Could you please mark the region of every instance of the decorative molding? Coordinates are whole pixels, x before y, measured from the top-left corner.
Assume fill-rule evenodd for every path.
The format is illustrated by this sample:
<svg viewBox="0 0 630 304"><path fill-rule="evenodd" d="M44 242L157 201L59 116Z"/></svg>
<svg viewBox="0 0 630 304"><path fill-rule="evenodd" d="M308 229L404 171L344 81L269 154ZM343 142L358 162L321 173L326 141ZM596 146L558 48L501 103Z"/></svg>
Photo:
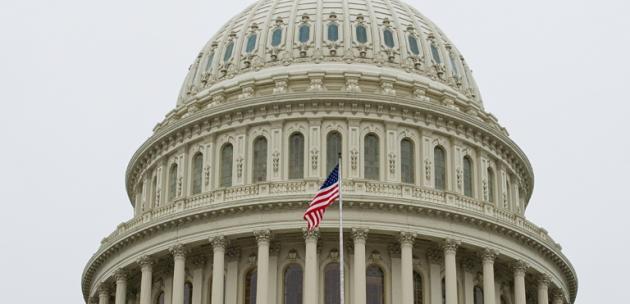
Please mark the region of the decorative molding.
<svg viewBox="0 0 630 304"><path fill-rule="evenodd" d="M495 260L499 253L497 250L489 248L484 248L479 254L480 257L482 261L482 263L494 263Z"/></svg>
<svg viewBox="0 0 630 304"><path fill-rule="evenodd" d="M525 276L525 274L529 266L526 262L520 260L513 263L511 267L513 271L515 276Z"/></svg>
<svg viewBox="0 0 630 304"><path fill-rule="evenodd" d="M352 233L351 231L352 238L356 244L356 242L361 242L365 243L367 240L369 229L365 228L352 228Z"/></svg>
<svg viewBox="0 0 630 304"><path fill-rule="evenodd" d="M225 249L227 245L227 239L222 235L218 235L220 236L211 237L209 240L214 250L221 249Z"/></svg>
<svg viewBox="0 0 630 304"><path fill-rule="evenodd" d="M118 268L114 273L114 277L116 282L126 282L128 277L128 273L125 269L121 268Z"/></svg>
<svg viewBox="0 0 630 304"><path fill-rule="evenodd" d="M441 244L443 251L444 249L444 254L456 254L457 249L461 243L461 241L452 239L447 239Z"/></svg>
<svg viewBox="0 0 630 304"><path fill-rule="evenodd" d="M318 228L317 228L313 230L309 230L306 228L302 228L303 236L306 241L313 241L317 242L320 236L320 232Z"/></svg>
<svg viewBox="0 0 630 304"><path fill-rule="evenodd" d="M409 245L413 246L413 245L417 236L417 234L416 233L408 232L401 232L399 236L399 242L403 245Z"/></svg>
<svg viewBox="0 0 630 304"><path fill-rule="evenodd" d="M271 239L271 232L269 229L266 229L262 230L258 230L254 231L254 235L259 246L262 244L269 244Z"/></svg>
<svg viewBox="0 0 630 304"><path fill-rule="evenodd" d="M426 255L429 262L429 263L434 264L442 264L444 261L444 251L434 247L427 249Z"/></svg>
<svg viewBox="0 0 630 304"><path fill-rule="evenodd" d="M390 257L395 258L400 258L401 256L401 248L400 244L396 243L392 243L388 245L388 249Z"/></svg>
<svg viewBox="0 0 630 304"><path fill-rule="evenodd" d="M140 257L139 257L136 262L142 268L148 267L152 267L155 263L155 261L148 255L144 255Z"/></svg>
<svg viewBox="0 0 630 304"><path fill-rule="evenodd" d="M174 258L185 258L188 252L187 248L182 244L180 244L178 243L169 248L169 251Z"/></svg>

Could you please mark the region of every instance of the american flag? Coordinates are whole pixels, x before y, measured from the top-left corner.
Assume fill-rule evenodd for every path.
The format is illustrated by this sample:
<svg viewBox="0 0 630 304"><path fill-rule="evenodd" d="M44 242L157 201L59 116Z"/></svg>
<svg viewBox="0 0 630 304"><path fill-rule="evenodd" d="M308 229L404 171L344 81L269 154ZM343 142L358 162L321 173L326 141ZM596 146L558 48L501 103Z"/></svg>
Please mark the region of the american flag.
<svg viewBox="0 0 630 304"><path fill-rule="evenodd" d="M303 218L307 221L309 231L310 231L318 227L322 221L325 209L329 206L338 198L340 194L339 173L339 164L332 171L311 202L310 201L309 207L304 214Z"/></svg>

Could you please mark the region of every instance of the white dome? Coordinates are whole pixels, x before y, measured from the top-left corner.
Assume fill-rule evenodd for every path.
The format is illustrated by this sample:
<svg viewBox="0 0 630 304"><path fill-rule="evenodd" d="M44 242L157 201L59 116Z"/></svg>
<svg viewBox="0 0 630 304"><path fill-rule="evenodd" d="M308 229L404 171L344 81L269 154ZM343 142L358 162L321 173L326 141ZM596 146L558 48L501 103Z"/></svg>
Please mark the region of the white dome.
<svg viewBox="0 0 630 304"><path fill-rule="evenodd" d="M359 77L374 75L417 83L450 93L478 108L482 107L479 91L463 57L438 27L412 7L398 0L259 0L227 22L207 44L191 66L178 99L178 105L188 103L203 91L210 92L219 88L225 88L225 80L234 79L230 83L234 84L283 75L305 74L314 72L335 70L341 73L356 73Z"/></svg>

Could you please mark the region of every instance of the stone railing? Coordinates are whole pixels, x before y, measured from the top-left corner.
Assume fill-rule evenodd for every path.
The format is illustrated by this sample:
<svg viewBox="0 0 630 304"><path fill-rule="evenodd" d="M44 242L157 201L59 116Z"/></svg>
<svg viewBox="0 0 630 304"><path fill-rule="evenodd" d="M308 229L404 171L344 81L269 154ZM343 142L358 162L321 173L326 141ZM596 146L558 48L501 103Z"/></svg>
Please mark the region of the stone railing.
<svg viewBox="0 0 630 304"><path fill-rule="evenodd" d="M457 194L418 186L396 183L388 183L360 180L344 180L343 190L349 200L367 197L382 197L397 198L412 204L416 202L424 207L449 209L448 211L462 211L478 217L509 226L520 228L521 232L559 251L560 246L551 239L545 230L528 221L523 217L509 210L499 208L494 205ZM318 188L321 180L300 180L295 181L269 182L223 188L192 196L179 199L170 204L155 208L135 217L127 222L120 224L114 232L102 240L101 247L105 247L119 239L123 238L128 232L139 229L146 224L164 219L181 212L194 212L195 209L213 206L223 203L236 202L245 203L251 200L253 204L258 202L283 201L282 196L303 196L305 204Z"/></svg>

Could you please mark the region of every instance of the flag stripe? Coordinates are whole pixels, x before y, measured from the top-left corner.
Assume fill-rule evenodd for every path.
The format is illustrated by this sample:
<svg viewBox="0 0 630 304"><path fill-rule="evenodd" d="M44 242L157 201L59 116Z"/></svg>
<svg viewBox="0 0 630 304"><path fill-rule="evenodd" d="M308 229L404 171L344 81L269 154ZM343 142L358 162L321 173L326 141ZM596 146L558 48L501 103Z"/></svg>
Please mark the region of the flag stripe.
<svg viewBox="0 0 630 304"><path fill-rule="evenodd" d="M318 227L322 222L325 210L329 206L333 204L335 200L339 198L340 193L339 178L339 166L337 165L331 172L326 180L316 194L310 203L303 217L307 222L308 229L312 230Z"/></svg>

